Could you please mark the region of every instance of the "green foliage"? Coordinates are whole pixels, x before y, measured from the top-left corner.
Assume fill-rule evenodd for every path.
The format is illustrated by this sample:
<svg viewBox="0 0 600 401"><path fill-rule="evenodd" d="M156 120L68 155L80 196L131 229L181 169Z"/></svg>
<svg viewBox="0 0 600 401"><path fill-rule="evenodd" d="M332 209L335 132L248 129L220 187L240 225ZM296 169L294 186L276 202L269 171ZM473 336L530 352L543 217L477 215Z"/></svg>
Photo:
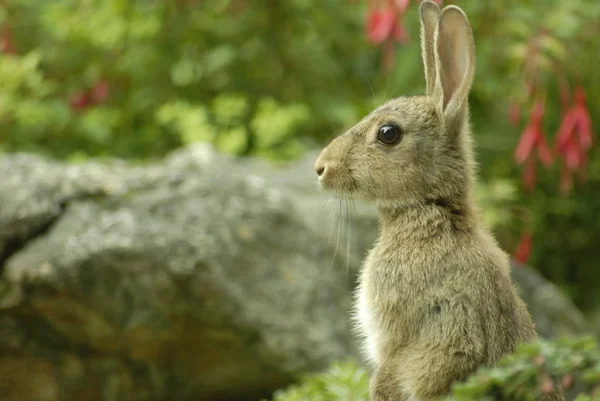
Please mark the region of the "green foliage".
<svg viewBox="0 0 600 401"><path fill-rule="evenodd" d="M562 385L567 396L577 396L577 401L592 400L600 400L600 354L595 339L591 337L563 339L552 342L543 340L521 345L515 353L501 360L496 367L481 369L464 382L455 384L451 395L443 398L444 401L477 401L488 400L533 401L545 391L549 391L557 385ZM274 396L273 401L368 401L368 373L354 362L335 363L327 372L306 377L299 384L277 392Z"/></svg>
<svg viewBox="0 0 600 401"><path fill-rule="evenodd" d="M274 3L266 0L251 2L240 0L138 0L134 1L114 0L7 0L0 7L5 19L3 37L14 41L15 54L3 54L0 63L0 82L4 83L0 120L3 148L8 151L21 150L45 152L60 157L87 154L94 156L111 155L129 158L145 158L163 155L171 149L197 141L209 141L222 151L234 154L253 154L270 158L287 159L300 156L307 144L307 138L322 138L333 134L342 125L360 116L362 76L374 74L376 62L360 62L374 52L362 38L361 28L363 8L359 7L340 7L336 0L319 1L318 8L311 0ZM99 82L108 83L108 97L99 101L93 99ZM336 18L335 25L325 16L334 14Z"/></svg>
<svg viewBox="0 0 600 401"><path fill-rule="evenodd" d="M346 361L333 363L329 370L325 373L307 376L303 378L301 384L283 390L277 391L274 395L273 401L368 401L369 397L368 390L369 377L367 372L352 361Z"/></svg>
<svg viewBox="0 0 600 401"><path fill-rule="evenodd" d="M570 339L566 338L553 342L542 340L520 346L516 353L503 359L496 367L489 369L483 369L463 383L456 384L453 389L453 394L444 400L449 401L471 401L489 399L495 399L517 401L534 401L545 392L549 391L557 385L564 386L566 395L572 393L574 388L577 396L600 399L600 354L595 339L591 337Z"/></svg>
<svg viewBox="0 0 600 401"><path fill-rule="evenodd" d="M513 211L515 207L518 196L518 189L514 181L507 179L496 179L491 181L482 183L477 187L476 194L477 200L482 212L482 217L486 225L490 228L495 230L506 229L508 224L511 220Z"/></svg>

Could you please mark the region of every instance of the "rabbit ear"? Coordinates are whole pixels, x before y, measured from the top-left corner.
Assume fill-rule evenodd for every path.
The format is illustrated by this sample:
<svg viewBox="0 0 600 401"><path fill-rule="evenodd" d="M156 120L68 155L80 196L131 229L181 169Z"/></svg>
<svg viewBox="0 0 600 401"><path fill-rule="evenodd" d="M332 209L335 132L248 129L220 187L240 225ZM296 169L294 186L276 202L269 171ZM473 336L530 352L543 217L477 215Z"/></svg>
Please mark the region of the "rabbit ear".
<svg viewBox="0 0 600 401"><path fill-rule="evenodd" d="M436 85L437 74L436 61L435 38L436 32L441 14L441 11L437 4L429 0L425 0L420 4L421 34L421 42L422 56L424 67L426 83L426 91L427 95L433 95Z"/></svg>
<svg viewBox="0 0 600 401"><path fill-rule="evenodd" d="M461 9L455 6L446 6L442 12L438 26L435 45L437 56L437 65L438 79L437 83L441 88L436 93L441 103L446 118L453 119L462 116L466 109L468 97L475 73L475 45L471 27L466 15Z"/></svg>

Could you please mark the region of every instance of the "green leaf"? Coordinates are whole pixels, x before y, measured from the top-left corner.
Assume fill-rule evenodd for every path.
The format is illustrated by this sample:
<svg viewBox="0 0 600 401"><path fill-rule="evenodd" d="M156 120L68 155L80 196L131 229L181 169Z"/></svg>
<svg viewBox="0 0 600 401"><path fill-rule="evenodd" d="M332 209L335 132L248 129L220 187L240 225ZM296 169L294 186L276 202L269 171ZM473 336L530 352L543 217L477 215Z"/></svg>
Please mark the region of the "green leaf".
<svg viewBox="0 0 600 401"><path fill-rule="evenodd" d="M288 137L292 135L295 129L299 128L302 124L307 122L310 116L310 111L304 104L298 104L280 105L272 99L264 99L259 104L251 125L256 137L256 146L259 148L269 148L280 143Z"/></svg>
<svg viewBox="0 0 600 401"><path fill-rule="evenodd" d="M172 66L171 71L171 80L175 86L184 87L189 85L194 82L195 78L195 69L194 65L191 60L185 58L180 60Z"/></svg>
<svg viewBox="0 0 600 401"><path fill-rule="evenodd" d="M245 128L240 126L232 129L222 131L217 134L216 141L218 144L218 149L226 153L233 154L239 154L246 149L248 140L248 133Z"/></svg>
<svg viewBox="0 0 600 401"><path fill-rule="evenodd" d="M247 113L249 105L247 100L243 95L237 94L223 94L215 98L212 105L212 111L218 124L228 126L228 125L240 123Z"/></svg>

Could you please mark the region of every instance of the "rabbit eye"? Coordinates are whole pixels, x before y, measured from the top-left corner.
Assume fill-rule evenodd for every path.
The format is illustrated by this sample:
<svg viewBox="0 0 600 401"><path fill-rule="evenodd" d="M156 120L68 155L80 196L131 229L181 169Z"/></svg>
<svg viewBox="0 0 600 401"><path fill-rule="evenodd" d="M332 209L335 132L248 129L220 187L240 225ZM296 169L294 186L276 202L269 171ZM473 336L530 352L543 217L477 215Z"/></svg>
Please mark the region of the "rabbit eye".
<svg viewBox="0 0 600 401"><path fill-rule="evenodd" d="M386 145L393 145L399 142L402 137L402 133L401 129L397 126L393 125L385 125L380 127L378 133L378 141Z"/></svg>

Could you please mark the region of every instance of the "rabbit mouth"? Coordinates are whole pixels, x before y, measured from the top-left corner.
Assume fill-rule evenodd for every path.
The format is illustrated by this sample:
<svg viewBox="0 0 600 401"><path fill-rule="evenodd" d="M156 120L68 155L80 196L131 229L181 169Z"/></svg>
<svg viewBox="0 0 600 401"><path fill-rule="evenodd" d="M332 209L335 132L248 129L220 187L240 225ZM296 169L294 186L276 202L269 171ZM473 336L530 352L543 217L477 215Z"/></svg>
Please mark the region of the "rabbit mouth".
<svg viewBox="0 0 600 401"><path fill-rule="evenodd" d="M345 184L341 185L339 184L333 185L321 182L321 188L325 191L333 194L338 196L347 197L356 194L356 190L353 186L349 184Z"/></svg>
<svg viewBox="0 0 600 401"><path fill-rule="evenodd" d="M352 137L342 135L333 140L332 143L322 150L314 165L314 169L317 174L321 188L326 191L339 194L345 197L353 194L358 188L351 168L353 165L350 154L352 149Z"/></svg>
<svg viewBox="0 0 600 401"><path fill-rule="evenodd" d="M344 169L341 171L334 171L334 169L330 167L326 174L319 177L319 182L322 189L335 195L336 196L347 198L347 197L356 195L357 187L355 180L353 178L350 170Z"/></svg>

